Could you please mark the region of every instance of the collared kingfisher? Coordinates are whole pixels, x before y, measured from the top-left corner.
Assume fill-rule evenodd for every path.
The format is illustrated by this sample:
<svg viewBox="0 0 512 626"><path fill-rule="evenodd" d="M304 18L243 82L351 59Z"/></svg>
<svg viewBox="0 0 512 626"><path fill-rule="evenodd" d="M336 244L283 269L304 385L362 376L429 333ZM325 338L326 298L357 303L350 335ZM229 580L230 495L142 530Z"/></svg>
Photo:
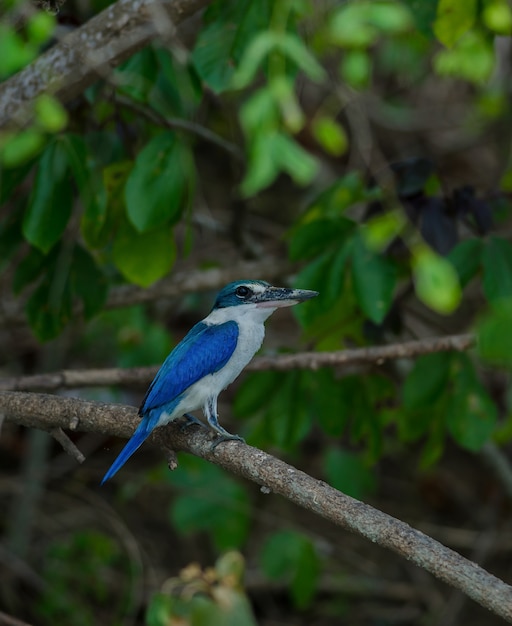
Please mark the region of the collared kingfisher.
<svg viewBox="0 0 512 626"><path fill-rule="evenodd" d="M274 287L262 280L244 280L230 283L219 292L209 315L194 326L184 338L167 357L148 389L139 411L141 422L130 439L103 478L102 484L112 477L144 442L154 429L184 416L191 422L198 422L189 412L202 408L209 425L219 436L213 443L214 447L223 441L244 439L227 431L218 423L217 398L221 391L234 381L261 346L265 332L264 322L278 308L294 305L319 295L315 291Z"/></svg>

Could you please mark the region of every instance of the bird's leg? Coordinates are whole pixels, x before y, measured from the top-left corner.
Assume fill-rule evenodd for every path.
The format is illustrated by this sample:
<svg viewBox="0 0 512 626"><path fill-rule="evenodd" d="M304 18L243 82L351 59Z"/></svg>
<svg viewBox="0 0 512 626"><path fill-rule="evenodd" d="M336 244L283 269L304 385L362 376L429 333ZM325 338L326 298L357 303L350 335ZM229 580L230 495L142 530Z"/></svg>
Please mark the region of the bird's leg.
<svg viewBox="0 0 512 626"><path fill-rule="evenodd" d="M231 434L221 426L218 421L217 408L217 397L213 397L208 399L207 403L205 404L204 411L208 422L211 428L217 432L219 436L212 444L211 450L213 450L221 443L225 441L234 440L245 442L243 438L238 435Z"/></svg>
<svg viewBox="0 0 512 626"><path fill-rule="evenodd" d="M182 416L186 419L186 420L182 426L181 425L180 429L182 432L192 425L197 425L201 427L206 428L206 426L204 423L194 416L188 413L187 413Z"/></svg>

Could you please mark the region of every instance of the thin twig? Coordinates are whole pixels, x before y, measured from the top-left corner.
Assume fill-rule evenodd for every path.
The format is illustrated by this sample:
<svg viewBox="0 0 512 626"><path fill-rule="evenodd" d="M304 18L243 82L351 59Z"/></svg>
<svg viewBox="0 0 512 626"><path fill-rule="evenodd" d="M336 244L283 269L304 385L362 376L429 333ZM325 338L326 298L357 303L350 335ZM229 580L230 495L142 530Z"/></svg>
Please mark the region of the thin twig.
<svg viewBox="0 0 512 626"><path fill-rule="evenodd" d="M149 440L164 448L190 452L227 470L259 484L339 526L393 551L428 571L436 577L462 591L474 600L508 621L512 623L512 588L482 568L407 524L346 495L274 457L241 442L228 441L212 450L210 434L206 429L184 429L179 422L155 430ZM72 398L30 393L0 392L0 410L6 413L7 419L28 427L48 429L68 427L71 420L81 431L90 431L128 438L133 433L138 421L136 410L132 407L89 402Z"/></svg>
<svg viewBox="0 0 512 626"><path fill-rule="evenodd" d="M79 463L82 463L87 459L77 447L64 432L61 428L55 428L50 431L50 433L54 439L60 443L63 449Z"/></svg>
<svg viewBox="0 0 512 626"><path fill-rule="evenodd" d="M508 498L512 498L512 467L508 457L494 442L486 442L481 450L481 454L485 461L491 468L496 476L500 481L504 489L507 494Z"/></svg>
<svg viewBox="0 0 512 626"><path fill-rule="evenodd" d="M0 626L32 626L24 621L20 620L1 611L0 612Z"/></svg>
<svg viewBox="0 0 512 626"><path fill-rule="evenodd" d="M182 118L173 118L165 117L161 115L149 106L145 106L135 101L129 97L117 92L115 100L123 106L145 117L155 125L172 130L181 130L194 135L221 148L230 154L238 160L243 162L244 158L243 154L236 144L229 142L207 128L196 123Z"/></svg>
<svg viewBox="0 0 512 626"><path fill-rule="evenodd" d="M246 368L247 371L261 371L266 370L285 371L295 369L310 369L315 370L322 367L347 367L355 365L374 364L380 365L389 360L415 357L420 355L448 351L464 351L472 347L475 341L474 336L468 334L418 340L388 345L331 352L307 352L292 354L256 357ZM76 388L102 386L117 386L130 387L147 386L155 376L158 366L135 368L113 368L82 370L64 370L46 374L0 379L0 390L23 391L54 391L65 388Z"/></svg>

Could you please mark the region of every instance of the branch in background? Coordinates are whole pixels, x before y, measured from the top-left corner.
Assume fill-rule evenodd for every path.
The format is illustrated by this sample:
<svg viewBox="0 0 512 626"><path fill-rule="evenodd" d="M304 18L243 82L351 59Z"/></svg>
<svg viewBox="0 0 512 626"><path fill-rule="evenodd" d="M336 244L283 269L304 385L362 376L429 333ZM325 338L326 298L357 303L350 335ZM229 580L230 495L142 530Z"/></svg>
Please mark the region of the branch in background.
<svg viewBox="0 0 512 626"><path fill-rule="evenodd" d="M321 367L362 364L373 364L382 365L385 361L404 358L411 358L416 356L438 352L451 351L466 351L475 344L475 336L468 334L434 338L429 338L388 345L329 352L307 352L298 354L282 355L274 357L260 357L249 368L253 370L262 370L317 369Z"/></svg>
<svg viewBox="0 0 512 626"><path fill-rule="evenodd" d="M158 282L148 288L142 288L131 285L126 285L112 289L109 294L104 309L109 310L180 296L190 293L219 289L229 282L243 278L272 280L289 275L293 268L290 262L271 258L263 261L244 262L236 259L229 268L212 268L204 270L192 270L174 271L169 277ZM23 304L20 299L3 301L0 305L0 326L19 326L27 323L23 308ZM76 308L74 312L76 316L81 313L81 308Z"/></svg>
<svg viewBox="0 0 512 626"><path fill-rule="evenodd" d="M257 357L245 369L249 371L274 370L281 371L296 369L317 369L321 367L346 366L365 364L382 364L387 360L416 357L420 355L446 351L465 351L474 345L476 337L468 334L418 340L388 345L331 352L308 352L293 354ZM155 376L158 366L153 367L93 369L89 370L64 370L52 373L0 379L0 390L25 391L41 390L48 391L55 391L62 388L73 388L103 386L124 386L128 387L147 386Z"/></svg>
<svg viewBox="0 0 512 626"><path fill-rule="evenodd" d="M210 0L119 0L67 36L24 69L0 85L0 128L16 123L23 124L29 120L34 99L45 92L55 94L62 102L69 102L104 75L108 75L114 68L150 42L155 36L160 35L167 39L175 35L175 26L209 4Z"/></svg>
<svg viewBox="0 0 512 626"><path fill-rule="evenodd" d="M276 493L345 529L355 533L396 553L428 571L436 577L460 590L477 602L512 623L512 588L474 563L406 524L336 490L328 485L265 453L244 443L230 441L211 449L210 433L204 429L181 429L178 421L158 430L151 435L150 440L166 450L172 449L188 452L218 465L226 470L250 480ZM127 438L132 434L138 422L135 408L119 405L111 405L49 395L9 392L0 392L0 410L9 420L28 427L49 430L74 426L78 429Z"/></svg>
<svg viewBox="0 0 512 626"><path fill-rule="evenodd" d="M54 438L60 444L64 450L66 452L76 460L80 464L84 462L86 458L83 454L64 432L61 428L55 428L50 431L50 433Z"/></svg>
<svg viewBox="0 0 512 626"><path fill-rule="evenodd" d="M146 118L155 125L172 130L180 130L196 136L208 142L221 148L239 161L244 162L244 158L243 153L237 145L226 140L217 134L207 128L196 123L182 118L169 118L161 115L153 109L140 103L125 95L118 93L115 98L116 102L138 114Z"/></svg>

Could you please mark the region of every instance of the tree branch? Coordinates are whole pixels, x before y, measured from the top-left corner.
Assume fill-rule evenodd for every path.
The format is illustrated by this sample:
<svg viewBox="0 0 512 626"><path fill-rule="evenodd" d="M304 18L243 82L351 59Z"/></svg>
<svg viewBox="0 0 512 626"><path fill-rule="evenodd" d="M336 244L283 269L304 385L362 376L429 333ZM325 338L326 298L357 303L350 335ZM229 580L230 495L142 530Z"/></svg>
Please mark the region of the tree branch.
<svg viewBox="0 0 512 626"><path fill-rule="evenodd" d="M96 81L146 45L158 34L166 38L174 36L176 25L209 4L210 0L118 0L78 29L69 34L24 69L0 85L0 128L16 123L25 124L31 116L31 106L35 98L44 93L54 93L62 102L68 102L81 93Z"/></svg>
<svg viewBox="0 0 512 626"><path fill-rule="evenodd" d="M375 364L380 365L389 360L408 358L430 353L448 351L464 351L472 347L475 342L474 336L468 334L426 339L388 345L331 352L307 352L282 355L257 357L244 369L248 371L306 369L316 370L321 367L348 366L367 364ZM134 368L113 368L82 370L63 370L51 373L0 379L0 390L25 391L55 391L59 389L104 386L123 386L128 387L147 386L155 376L159 366Z"/></svg>
<svg viewBox="0 0 512 626"><path fill-rule="evenodd" d="M391 550L428 571L436 577L460 590L477 602L512 623L512 588L474 563L406 524L342 493L293 467L257 449L242 443L230 441L211 449L210 433L203 429L187 429L183 432L178 422L156 430L149 440L167 450L172 449L188 452L212 462L229 471L261 485L343 528ZM10 420L28 427L48 429L73 427L85 431L92 431L127 438L132 434L138 422L136 411L133 407L88 402L78 399L28 393L0 392L0 410Z"/></svg>
<svg viewBox="0 0 512 626"><path fill-rule="evenodd" d="M180 296L185 294L209 290L217 290L229 282L240 278L273 280L287 275L292 271L293 267L289 262L272 258L261 261L245 261L236 260L228 267L211 268L206 270L189 270L173 271L169 277L159 281L147 288L142 288L131 285L125 285L114 288L109 293L104 309L109 310ZM23 310L24 304L22 299L11 300L5 299L0 303L0 326L17 326L26 324L26 318ZM74 312L78 316L81 312L81 307L77 306Z"/></svg>
<svg viewBox="0 0 512 626"><path fill-rule="evenodd" d="M247 369L258 370L266 370L270 369L283 371L293 369L317 369L322 367L363 364L373 364L382 365L385 361L411 357L438 352L453 351L465 351L475 344L475 336L468 334L433 338L429 338L387 345L328 352L306 352L298 354L281 355L273 357L259 357L254 363L249 365Z"/></svg>

